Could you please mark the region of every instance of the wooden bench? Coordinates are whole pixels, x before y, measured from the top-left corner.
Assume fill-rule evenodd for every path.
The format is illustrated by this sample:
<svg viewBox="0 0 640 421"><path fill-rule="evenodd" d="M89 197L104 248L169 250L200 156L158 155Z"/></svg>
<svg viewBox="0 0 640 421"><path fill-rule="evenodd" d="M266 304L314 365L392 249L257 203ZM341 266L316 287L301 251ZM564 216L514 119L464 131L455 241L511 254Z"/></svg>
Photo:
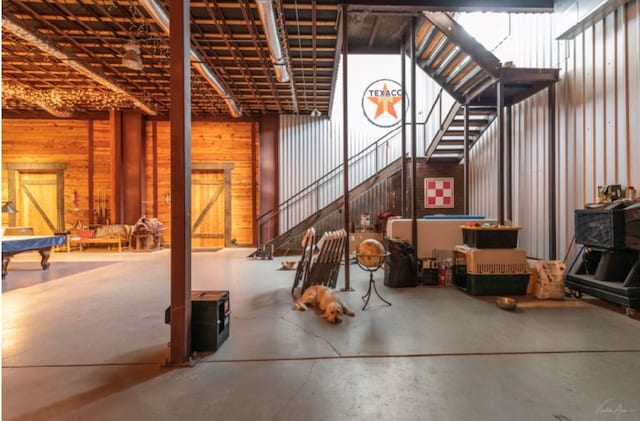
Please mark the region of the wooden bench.
<svg viewBox="0 0 640 421"><path fill-rule="evenodd" d="M115 224L113 225L107 225L99 226L94 229L89 230L85 229L79 230L75 233L70 235L68 241L69 246L78 246L82 252L85 248L92 245L106 245L109 249L113 246L117 246L120 253L125 245L129 246L131 243L131 226L123 224Z"/></svg>
<svg viewBox="0 0 640 421"><path fill-rule="evenodd" d="M87 245L106 245L110 248L111 245L118 245L118 251L121 252L122 250L123 242L128 242L119 238L81 238L74 240L69 240L79 245L81 252Z"/></svg>

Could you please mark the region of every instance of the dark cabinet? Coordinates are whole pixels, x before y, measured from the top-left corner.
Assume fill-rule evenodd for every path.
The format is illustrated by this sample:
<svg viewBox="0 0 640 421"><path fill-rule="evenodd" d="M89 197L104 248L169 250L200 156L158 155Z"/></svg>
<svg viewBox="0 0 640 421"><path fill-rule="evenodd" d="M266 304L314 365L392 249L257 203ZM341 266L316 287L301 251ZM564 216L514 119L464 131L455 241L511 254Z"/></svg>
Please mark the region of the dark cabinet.
<svg viewBox="0 0 640 421"><path fill-rule="evenodd" d="M570 267L565 279L565 286L578 296L582 293L621 305L625 308L628 315L633 315L636 309L640 308L640 268L639 251L628 247L630 243L627 225L632 226L634 222L628 221L631 213L622 209L610 209L606 210L575 210L576 243L583 245L579 254Z"/></svg>

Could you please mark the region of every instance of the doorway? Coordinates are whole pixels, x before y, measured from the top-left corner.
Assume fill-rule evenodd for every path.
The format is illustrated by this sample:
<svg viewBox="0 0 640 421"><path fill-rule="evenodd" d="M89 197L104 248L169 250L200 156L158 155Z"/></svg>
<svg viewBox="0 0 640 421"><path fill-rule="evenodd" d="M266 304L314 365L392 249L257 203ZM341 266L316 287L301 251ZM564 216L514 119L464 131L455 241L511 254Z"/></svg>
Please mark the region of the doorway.
<svg viewBox="0 0 640 421"><path fill-rule="evenodd" d="M54 233L64 231L65 224L64 215L64 172L67 164L51 163L6 163L7 172L8 200L13 202L18 212L9 216L8 226L32 227L34 235L50 235Z"/></svg>
<svg viewBox="0 0 640 421"><path fill-rule="evenodd" d="M234 164L230 163L193 163L192 168L191 183L192 249L217 249L230 246L232 221L231 212L231 174Z"/></svg>

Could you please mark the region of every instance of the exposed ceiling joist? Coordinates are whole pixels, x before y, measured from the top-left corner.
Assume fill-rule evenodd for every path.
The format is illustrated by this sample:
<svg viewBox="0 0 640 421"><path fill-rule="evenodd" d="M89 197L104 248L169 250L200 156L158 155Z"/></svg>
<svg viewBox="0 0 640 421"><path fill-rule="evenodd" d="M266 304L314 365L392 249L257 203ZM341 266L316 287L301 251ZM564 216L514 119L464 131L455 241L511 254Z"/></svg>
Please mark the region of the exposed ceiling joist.
<svg viewBox="0 0 640 421"><path fill-rule="evenodd" d="M97 83L118 94L120 94L130 99L134 106L149 115L155 116L157 111L123 88L87 65L82 63L73 55L64 51L52 42L22 26L16 22L13 18L8 15L3 15L2 24L3 29L8 31L15 36L35 47L69 67L82 74ZM43 108L43 104L35 103L46 111L51 112L52 107ZM57 110L58 113L65 113L73 110Z"/></svg>

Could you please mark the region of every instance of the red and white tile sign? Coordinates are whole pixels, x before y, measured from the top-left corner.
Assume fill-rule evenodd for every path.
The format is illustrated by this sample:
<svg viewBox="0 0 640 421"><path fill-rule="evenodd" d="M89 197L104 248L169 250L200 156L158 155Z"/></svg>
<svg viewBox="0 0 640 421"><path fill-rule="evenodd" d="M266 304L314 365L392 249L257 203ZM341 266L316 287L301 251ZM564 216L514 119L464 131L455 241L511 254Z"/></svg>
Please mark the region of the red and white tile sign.
<svg viewBox="0 0 640 421"><path fill-rule="evenodd" d="M425 198L425 208L454 208L454 178L424 178Z"/></svg>

